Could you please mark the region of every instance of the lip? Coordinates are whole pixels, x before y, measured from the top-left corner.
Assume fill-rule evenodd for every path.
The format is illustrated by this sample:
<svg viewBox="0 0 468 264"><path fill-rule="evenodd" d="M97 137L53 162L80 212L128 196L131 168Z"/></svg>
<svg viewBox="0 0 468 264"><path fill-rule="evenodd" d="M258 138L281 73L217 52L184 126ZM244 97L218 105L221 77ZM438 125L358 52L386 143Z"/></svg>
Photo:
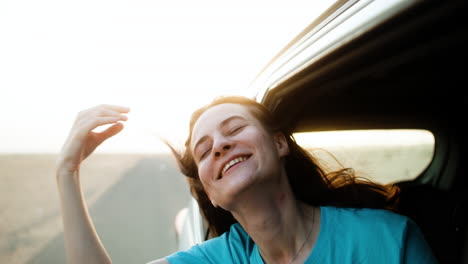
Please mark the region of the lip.
<svg viewBox="0 0 468 264"><path fill-rule="evenodd" d="M221 165L218 170L218 172L216 180L219 180L223 178L222 173L223 168L231 161L237 158L242 157L247 157L248 160L252 155L253 154L239 154L231 156L224 161Z"/></svg>

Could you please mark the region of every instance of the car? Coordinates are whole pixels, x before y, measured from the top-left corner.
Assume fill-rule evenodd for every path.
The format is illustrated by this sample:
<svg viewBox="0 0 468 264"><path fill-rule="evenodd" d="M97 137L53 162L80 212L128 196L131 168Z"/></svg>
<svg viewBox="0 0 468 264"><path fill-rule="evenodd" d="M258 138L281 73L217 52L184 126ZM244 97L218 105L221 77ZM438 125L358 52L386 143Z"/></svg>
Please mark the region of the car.
<svg viewBox="0 0 468 264"><path fill-rule="evenodd" d="M335 146L329 145L322 160L331 155L338 157L338 165L349 164L369 170L363 174L382 184L394 184L400 187L399 213L408 216L418 224L440 263L468 263L468 186L463 164L467 164L468 137L465 131L468 97L464 87L466 73L464 68L467 43L467 28L463 18L467 13L466 1L409 1L338 1L308 26L269 62L255 78L249 88L255 99L269 108L282 127L290 129L299 137L311 137L314 144L335 142ZM179 251L211 238L196 202L193 198L188 205L174 219ZM309 146L304 139L304 147L313 149L318 146Z"/></svg>

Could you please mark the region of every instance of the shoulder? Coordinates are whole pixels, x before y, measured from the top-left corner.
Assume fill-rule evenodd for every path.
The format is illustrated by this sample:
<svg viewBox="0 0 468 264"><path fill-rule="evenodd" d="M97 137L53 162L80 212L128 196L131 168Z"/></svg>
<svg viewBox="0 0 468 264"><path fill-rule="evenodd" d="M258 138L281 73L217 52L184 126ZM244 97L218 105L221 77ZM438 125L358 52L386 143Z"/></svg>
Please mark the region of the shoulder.
<svg viewBox="0 0 468 264"><path fill-rule="evenodd" d="M227 263L245 263L249 259L252 252L254 244L244 229L237 222L231 226L229 231L218 237L210 239L187 250L174 253L166 258L170 264L181 263L205 263L216 262L216 260L222 259Z"/></svg>
<svg viewBox="0 0 468 264"><path fill-rule="evenodd" d="M412 221L407 217L391 211L383 209L357 208L348 208L326 207L322 207L322 211L327 217L329 221L337 221L346 226L360 227L364 227L367 229L372 227L379 228L386 228L399 229L404 230Z"/></svg>
<svg viewBox="0 0 468 264"><path fill-rule="evenodd" d="M360 260L355 262L359 262L364 259L367 259L369 263L380 263L381 259L386 259L387 263L400 263L404 260L408 263L416 263L411 261L422 259L428 260L421 263L435 263L431 252L418 227L412 220L407 217L388 210L376 209L341 208L331 207L321 207L321 227L319 241L321 248L325 251L329 248L339 248L342 250L330 253L329 251L324 258L334 260L351 259Z"/></svg>
<svg viewBox="0 0 468 264"><path fill-rule="evenodd" d="M352 241L360 240L370 244L374 243L381 246L386 244L390 247L403 248L415 248L419 251L428 249L427 243L418 225L412 220L406 216L387 210L382 209L356 208L347 208L325 207L322 210L325 215L326 227L334 232L332 234L339 236L343 239L348 239Z"/></svg>
<svg viewBox="0 0 468 264"><path fill-rule="evenodd" d="M387 243L397 248L403 246L405 239L408 227L413 227L417 226L407 217L384 209L352 208L344 208L326 207L321 210L323 211L325 224L331 232L329 233L340 237L341 239L351 241L361 241L372 244L383 245Z"/></svg>

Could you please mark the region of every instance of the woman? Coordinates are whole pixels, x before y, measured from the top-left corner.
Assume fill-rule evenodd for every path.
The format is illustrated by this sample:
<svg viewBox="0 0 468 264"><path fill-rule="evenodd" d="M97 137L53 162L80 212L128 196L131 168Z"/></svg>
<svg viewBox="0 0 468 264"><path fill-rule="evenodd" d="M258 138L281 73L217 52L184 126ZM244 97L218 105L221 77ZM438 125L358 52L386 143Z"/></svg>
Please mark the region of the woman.
<svg viewBox="0 0 468 264"><path fill-rule="evenodd" d="M254 101L243 97L221 97L192 114L189 136L184 152L180 154L173 150L182 172L188 177L192 192L199 203L214 238L183 252L178 252L150 263L369 263L437 263L418 228L410 219L384 209L395 209L398 189L358 180L349 169L327 174L318 163L296 144L287 130L277 127L267 109ZM58 161L57 177L62 205L66 249L70 263L109 263L110 259L98 238L84 204L79 185L79 165L103 141L121 131L123 127L118 121L125 121L128 108L104 105L80 113ZM99 134L91 132L97 126L114 123L111 127Z"/></svg>

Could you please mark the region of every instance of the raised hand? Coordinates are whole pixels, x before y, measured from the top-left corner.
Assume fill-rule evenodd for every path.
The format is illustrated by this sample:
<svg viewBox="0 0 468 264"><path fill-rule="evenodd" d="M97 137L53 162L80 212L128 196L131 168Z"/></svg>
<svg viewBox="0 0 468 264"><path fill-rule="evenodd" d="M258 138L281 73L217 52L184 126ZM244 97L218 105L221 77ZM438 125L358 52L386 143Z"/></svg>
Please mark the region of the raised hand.
<svg viewBox="0 0 468 264"><path fill-rule="evenodd" d="M88 157L102 142L118 133L123 129L123 125L120 121L126 121L128 116L124 115L129 112L129 108L121 106L102 104L82 111L78 114L66 141L63 146L57 161L57 170L68 173L74 173L78 171L82 161ZM93 132L94 129L101 126L110 124L112 125L102 132Z"/></svg>

